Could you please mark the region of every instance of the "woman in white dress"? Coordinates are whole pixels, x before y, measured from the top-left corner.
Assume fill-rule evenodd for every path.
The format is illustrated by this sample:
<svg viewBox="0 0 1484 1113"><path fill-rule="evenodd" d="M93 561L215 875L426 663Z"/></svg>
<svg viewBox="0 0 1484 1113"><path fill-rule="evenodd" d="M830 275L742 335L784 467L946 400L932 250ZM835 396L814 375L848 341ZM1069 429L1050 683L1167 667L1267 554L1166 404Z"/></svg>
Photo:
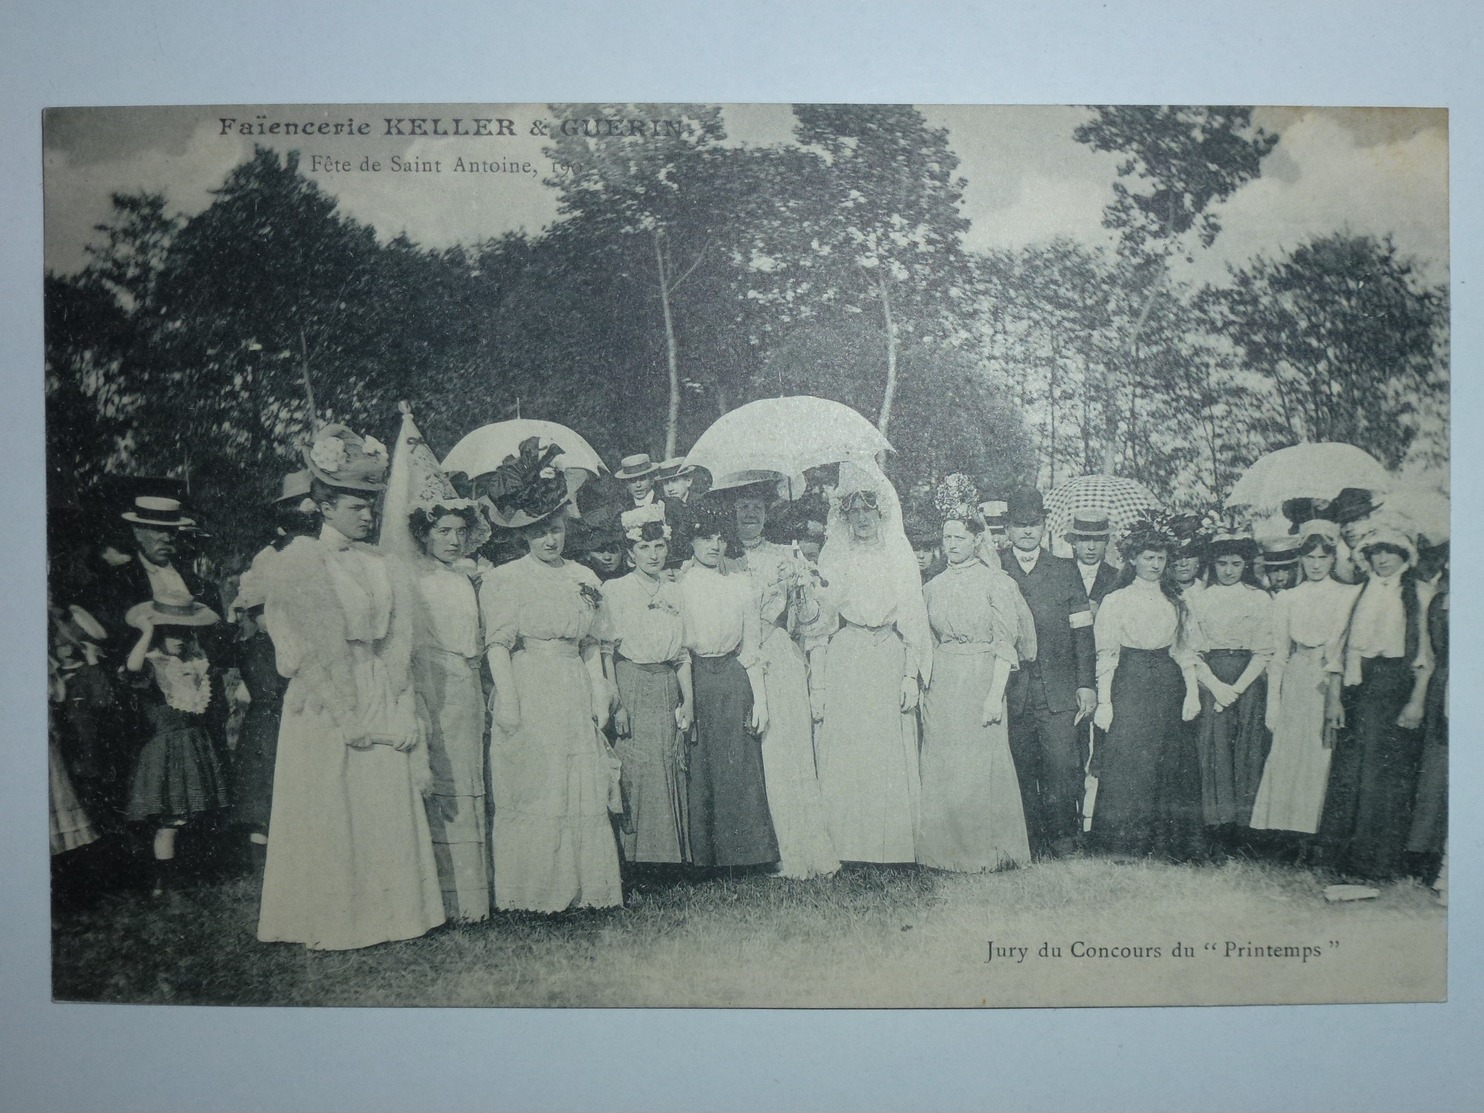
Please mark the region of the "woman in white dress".
<svg viewBox="0 0 1484 1113"><path fill-rule="evenodd" d="M932 645L918 564L904 532L898 494L874 463L841 463L840 480L820 559L821 601L827 610L829 641L810 655L816 705L823 714L816 742L819 779L831 841L843 862L915 863L920 798L917 709L922 688L931 681Z"/></svg>
<svg viewBox="0 0 1484 1113"><path fill-rule="evenodd" d="M728 491L741 555L730 563L748 573L758 602L762 632L759 652L766 674L768 727L761 740L768 803L779 851L778 876L798 880L831 875L840 867L827 831L816 769L806 660L794 636L810 637L818 632L822 611L816 596L814 572L792 548L764 540L772 483L760 483Z"/></svg>
<svg viewBox="0 0 1484 1113"><path fill-rule="evenodd" d="M553 463L561 447L530 439L489 478L490 516L495 525L516 531L528 550L525 556L495 569L483 578L480 594L494 694L490 755L490 779L494 810L492 842L495 904L500 909L553 913L575 908L619 906L622 902L618 848L609 815L616 770L600 731L610 715L609 686L603 672L598 634L603 601L595 572L562 556L570 498L565 477Z"/></svg>
<svg viewBox="0 0 1484 1113"><path fill-rule="evenodd" d="M1344 724L1341 696L1345 634L1360 587L1333 579L1339 540L1338 526L1318 519L1299 528L1301 580L1295 587L1273 595L1274 656L1269 667L1266 724L1273 738L1252 814L1252 828L1315 835L1322 815L1336 733Z"/></svg>
<svg viewBox="0 0 1484 1113"><path fill-rule="evenodd" d="M387 460L384 447L333 424L320 431L308 453L314 500L324 522L318 538L298 537L272 562L266 587L265 622L273 640L280 673L289 678L281 722L258 934L260 940L300 942L311 948L344 949L415 937L444 922L444 910L422 793L429 779L426 747L418 721L412 675L414 597L398 566L364 543L374 523L372 500L383 487Z"/></svg>

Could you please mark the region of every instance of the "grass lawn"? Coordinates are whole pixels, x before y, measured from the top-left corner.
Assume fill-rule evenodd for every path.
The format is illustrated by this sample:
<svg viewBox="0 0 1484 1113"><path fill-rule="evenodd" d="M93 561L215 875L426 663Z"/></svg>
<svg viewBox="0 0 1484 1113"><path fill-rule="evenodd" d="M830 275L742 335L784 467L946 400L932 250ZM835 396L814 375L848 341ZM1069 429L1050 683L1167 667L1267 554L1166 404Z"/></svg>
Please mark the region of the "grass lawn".
<svg viewBox="0 0 1484 1113"><path fill-rule="evenodd" d="M157 902L138 891L116 891L54 915L53 982L56 999L185 1004L523 1006L937 1006L1295 1002L1440 999L1444 994L1445 910L1417 883L1390 885L1377 900L1328 905L1320 883L1306 871L1238 860L1215 869L1075 858L991 875L952 875L907 869L860 867L830 879L801 882L756 877L640 888L629 908L558 915L498 914L487 924L441 928L420 939L350 952L321 952L256 942L257 882L241 877L184 890ZM1295 953L1252 953L1272 945ZM1177 940L1193 954L1173 954Z"/></svg>

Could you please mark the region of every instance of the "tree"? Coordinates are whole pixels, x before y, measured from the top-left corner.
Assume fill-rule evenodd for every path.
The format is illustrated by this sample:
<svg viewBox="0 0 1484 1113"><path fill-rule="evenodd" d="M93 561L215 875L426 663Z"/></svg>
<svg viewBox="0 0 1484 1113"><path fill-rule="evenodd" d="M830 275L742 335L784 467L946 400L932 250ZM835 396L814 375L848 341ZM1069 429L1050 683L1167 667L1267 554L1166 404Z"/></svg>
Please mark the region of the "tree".
<svg viewBox="0 0 1484 1113"><path fill-rule="evenodd" d="M551 105L557 124L553 145L546 152L560 170L547 182L561 190L559 210L575 223L592 228L598 239L615 248L633 236L645 239L651 256L652 278L665 345L668 392L663 455L675 455L681 406L682 379L676 329L674 297L707 255L711 235L726 222L724 212L715 207L716 195L705 187L711 182L717 144L725 138L720 109L712 105ZM590 133L587 122L616 120L666 120L667 127L638 137ZM613 260L599 255L589 265L603 266Z"/></svg>
<svg viewBox="0 0 1484 1113"><path fill-rule="evenodd" d="M1446 362L1447 305L1444 289L1424 283L1411 262L1399 256L1391 240L1342 232L1316 238L1275 259L1260 257L1233 273L1230 287L1206 289L1200 301L1211 327L1224 333L1249 368L1262 375L1282 416L1281 441L1341 441L1363 447L1391 468L1401 464L1418 433L1434 437L1446 424L1448 372Z"/></svg>
<svg viewBox="0 0 1484 1113"><path fill-rule="evenodd" d="M753 301L779 315L781 327L789 327L812 317L870 313L878 319L884 365L879 407L877 425L887 434L900 385L900 356L906 344L945 341L958 331L972 275L959 238L969 225L959 211L964 180L955 176L958 160L949 147L946 130L927 127L920 113L910 106L795 105L796 137L805 150L772 158L774 217L758 221L748 262L754 274Z"/></svg>
<svg viewBox="0 0 1484 1113"><path fill-rule="evenodd" d="M1221 230L1219 220L1211 207L1260 174L1262 161L1277 142L1277 137L1252 126L1250 108L1175 106L1103 106L1093 108L1093 119L1075 128L1073 138L1095 150L1122 154L1113 188L1114 200L1105 211L1103 225L1119 234L1119 254L1135 268L1138 294L1128 291L1124 345L1126 402L1121 409L1109 398L1106 413L1108 427L1103 470L1111 472L1117 455L1121 422L1125 436L1136 419L1137 398L1148 393L1140 382L1140 339L1168 279L1168 262L1178 252L1210 247Z"/></svg>

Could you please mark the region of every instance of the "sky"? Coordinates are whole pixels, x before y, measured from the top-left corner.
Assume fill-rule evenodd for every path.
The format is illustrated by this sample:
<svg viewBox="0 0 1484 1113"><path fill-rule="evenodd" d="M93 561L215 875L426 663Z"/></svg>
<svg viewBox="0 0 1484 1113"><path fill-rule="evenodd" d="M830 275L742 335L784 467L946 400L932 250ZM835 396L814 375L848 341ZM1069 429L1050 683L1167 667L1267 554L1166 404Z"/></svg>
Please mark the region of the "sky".
<svg viewBox="0 0 1484 1113"><path fill-rule="evenodd" d="M542 184L552 167L541 153L551 140L532 132L532 124L549 117L546 105L340 106L305 108L282 106L109 108L52 110L45 119L46 267L66 274L84 266L95 225L107 218L113 191L162 190L175 210L190 215L202 210L230 169L250 155L254 142L301 152L301 167L350 215L373 226L385 240L401 233L431 249L470 243L511 230L538 231L557 218L555 191ZM1311 236L1339 230L1390 236L1429 281L1447 281L1447 114L1439 109L1303 108L1262 107L1254 122L1281 137L1259 176L1219 207L1223 233L1181 276L1194 281L1216 281L1257 254L1275 255ZM1088 244L1112 242L1100 219L1112 195L1118 158L1074 142L1072 132L1089 110L1067 106L919 106L930 125L947 128L964 179L969 248L1012 248L1063 236ZM729 143L758 146L789 142L793 117L787 105L733 105L723 108ZM514 134L481 138L385 137L385 118L462 118L509 118ZM270 121L358 121L371 125L365 137L284 137L223 134L222 116L251 124L260 115ZM454 157L529 165L529 172L454 173ZM392 157L408 161L439 160L438 172L392 170ZM366 158L382 163L379 173L360 169ZM352 165L333 170L314 156Z"/></svg>

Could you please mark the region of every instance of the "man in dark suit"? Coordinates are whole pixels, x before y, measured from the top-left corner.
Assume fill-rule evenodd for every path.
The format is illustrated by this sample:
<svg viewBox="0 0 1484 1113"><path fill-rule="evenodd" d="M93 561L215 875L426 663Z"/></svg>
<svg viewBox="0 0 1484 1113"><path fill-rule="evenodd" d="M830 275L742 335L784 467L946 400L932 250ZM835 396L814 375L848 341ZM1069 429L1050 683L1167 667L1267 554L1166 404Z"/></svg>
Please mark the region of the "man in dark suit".
<svg viewBox="0 0 1484 1113"><path fill-rule="evenodd" d="M1115 588L1119 571L1105 561L1110 535L1110 526L1108 518L1093 512L1074 512L1071 527L1063 536L1073 550L1077 571L1090 602L1092 613L1095 619L1098 606L1106 595Z"/></svg>
<svg viewBox="0 0 1484 1113"><path fill-rule="evenodd" d="M91 610L108 631L110 651L123 654L138 634L127 626L123 616L134 605L164 595L188 595L221 614L220 593L185 564L175 562L181 548L181 533L197 524L184 514L179 500L159 495L139 495L121 516L130 529L133 543L124 560L109 567L98 579Z"/></svg>
<svg viewBox="0 0 1484 1113"><path fill-rule="evenodd" d="M1081 834L1081 807L1087 752L1087 733L1076 728L1084 720L1090 718L1096 706L1095 653L1090 602L1073 562L1044 551L1045 511L1039 490L1025 488L1013 491L1007 501L1010 547L1001 554L1002 565L1017 583L1032 613L1039 647L1037 657L1013 673L1007 694L1011 750L1019 780L1033 856L1060 856L1077 852Z"/></svg>

